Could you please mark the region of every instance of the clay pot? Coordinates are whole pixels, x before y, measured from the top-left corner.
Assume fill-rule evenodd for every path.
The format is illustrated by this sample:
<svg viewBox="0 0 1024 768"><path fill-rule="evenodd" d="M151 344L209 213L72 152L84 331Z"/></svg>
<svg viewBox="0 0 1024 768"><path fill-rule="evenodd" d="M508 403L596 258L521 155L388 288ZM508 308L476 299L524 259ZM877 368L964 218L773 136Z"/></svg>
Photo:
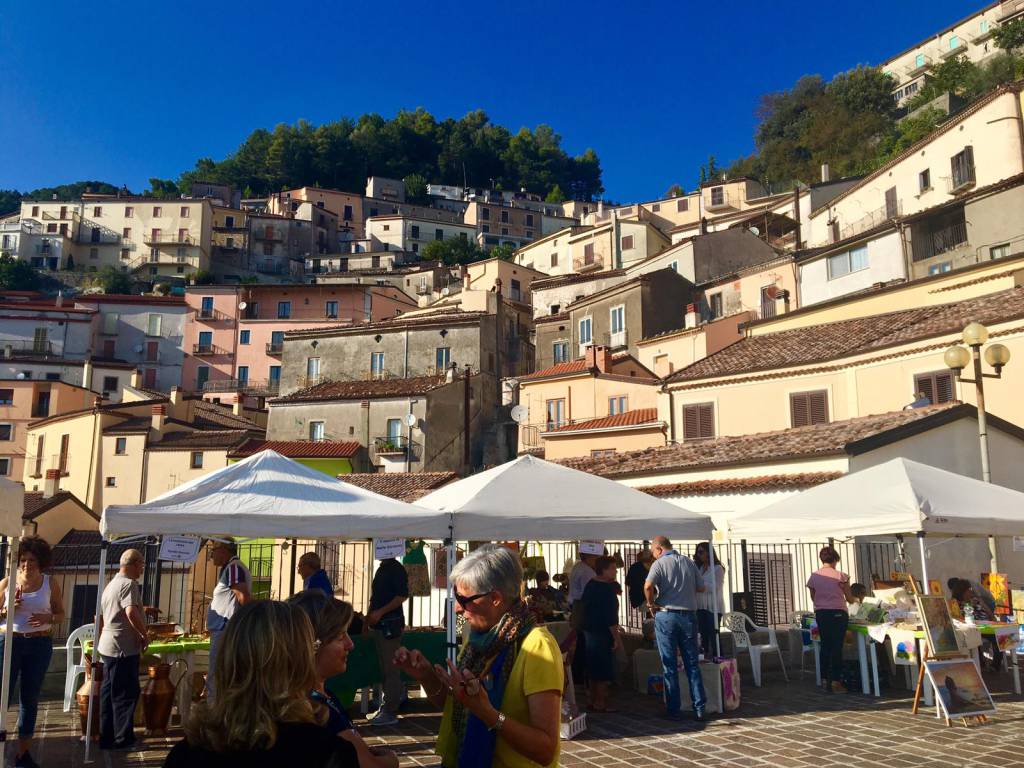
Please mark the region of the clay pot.
<svg viewBox="0 0 1024 768"><path fill-rule="evenodd" d="M171 665L165 663L161 663L148 668L149 679L141 695L143 707L146 735L166 736L177 687L170 680Z"/></svg>
<svg viewBox="0 0 1024 768"><path fill-rule="evenodd" d="M89 696L91 688L93 695L92 741L98 742L100 737L100 691L103 675L103 664L92 664L90 660L86 658L85 676L82 684L76 693L82 736L84 741L86 731L89 707Z"/></svg>

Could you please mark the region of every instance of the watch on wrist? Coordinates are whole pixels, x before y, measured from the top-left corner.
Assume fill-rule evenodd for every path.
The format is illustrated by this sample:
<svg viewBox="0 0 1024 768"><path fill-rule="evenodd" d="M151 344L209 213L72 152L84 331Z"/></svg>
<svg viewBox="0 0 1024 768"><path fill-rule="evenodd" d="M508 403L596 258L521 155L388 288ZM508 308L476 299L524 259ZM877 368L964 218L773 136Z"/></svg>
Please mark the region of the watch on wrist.
<svg viewBox="0 0 1024 768"><path fill-rule="evenodd" d="M496 732L501 730L506 720L506 715L502 712L499 711L497 714L497 719L494 725L487 730Z"/></svg>

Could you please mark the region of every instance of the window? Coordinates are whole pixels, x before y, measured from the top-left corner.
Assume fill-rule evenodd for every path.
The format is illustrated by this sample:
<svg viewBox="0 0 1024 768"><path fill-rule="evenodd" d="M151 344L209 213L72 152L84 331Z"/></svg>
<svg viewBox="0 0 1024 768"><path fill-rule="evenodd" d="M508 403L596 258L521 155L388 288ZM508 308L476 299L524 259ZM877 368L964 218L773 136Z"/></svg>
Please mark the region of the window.
<svg viewBox="0 0 1024 768"><path fill-rule="evenodd" d="M931 189L930 169L925 169L919 173L919 192L923 193Z"/></svg>
<svg viewBox="0 0 1024 768"><path fill-rule="evenodd" d="M418 239L420 236L420 227L417 225L411 225L411 234L410 236L414 239Z"/></svg>
<svg viewBox="0 0 1024 768"><path fill-rule="evenodd" d="M62 434L61 439L59 457L59 463L58 467L61 474L63 475L67 474L68 457L70 436L67 434Z"/></svg>
<svg viewBox="0 0 1024 768"><path fill-rule="evenodd" d="M13 405L13 397L14 389L0 389L0 406L8 406Z"/></svg>
<svg viewBox="0 0 1024 768"><path fill-rule="evenodd" d="M558 264L558 255L557 253L553 253L552 252L550 261L551 267L556 267Z"/></svg>
<svg viewBox="0 0 1024 768"><path fill-rule="evenodd" d="M711 190L711 205L720 206L724 204L724 187L713 187Z"/></svg>
<svg viewBox="0 0 1024 768"><path fill-rule="evenodd" d="M444 237L444 233L442 229L438 228L435 231L435 241L443 241Z"/></svg>
<svg viewBox="0 0 1024 768"><path fill-rule="evenodd" d="M802 392L790 394L790 404L791 426L796 427L829 423L828 408L828 397L826 389L821 391Z"/></svg>
<svg viewBox="0 0 1024 768"><path fill-rule="evenodd" d="M98 248L92 246L89 251L89 259L94 260L98 259L99 253Z"/></svg>
<svg viewBox="0 0 1024 768"><path fill-rule="evenodd" d="M214 308L214 298L211 296L204 296L201 300L201 316L209 318L213 316Z"/></svg>
<svg viewBox="0 0 1024 768"><path fill-rule="evenodd" d="M109 476L105 478L105 487L111 488L116 486L116 477Z"/></svg>
<svg viewBox="0 0 1024 768"><path fill-rule="evenodd" d="M684 212L688 211L688 198L680 198L677 201L676 209L677 207L677 212Z"/></svg>
<svg viewBox="0 0 1024 768"><path fill-rule="evenodd" d="M833 279L868 268L869 264L867 245L828 257L827 266L829 279Z"/></svg>
<svg viewBox="0 0 1024 768"><path fill-rule="evenodd" d="M147 324L147 335L153 337L157 337L161 335L162 325L162 315L152 313L148 315Z"/></svg>
<svg viewBox="0 0 1024 768"><path fill-rule="evenodd" d="M318 357L307 358L307 378L312 379L317 379L320 375L320 365L321 359Z"/></svg>
<svg viewBox="0 0 1024 768"><path fill-rule="evenodd" d="M115 455L126 455L127 437L118 437L115 441Z"/></svg>
<svg viewBox="0 0 1024 768"><path fill-rule="evenodd" d="M926 62L924 54L920 53L915 56L915 67L924 67Z"/></svg>
<svg viewBox="0 0 1024 768"><path fill-rule="evenodd" d="M13 440L14 430L13 424L7 423L0 423L0 441L9 441Z"/></svg>
<svg viewBox="0 0 1024 768"><path fill-rule="evenodd" d="M126 240L130 240L132 231L130 227L124 227L122 234L122 239Z"/></svg>
<svg viewBox="0 0 1024 768"><path fill-rule="evenodd" d="M557 341L553 343L552 351L553 355L553 364L568 362L569 358L569 344L565 341Z"/></svg>
<svg viewBox="0 0 1024 768"><path fill-rule="evenodd" d="M589 243L584 246L584 264L589 265L594 263L594 243Z"/></svg>
<svg viewBox="0 0 1024 768"><path fill-rule="evenodd" d="M627 396L614 396L609 398L608 405L608 415L612 416L625 413L627 409Z"/></svg>
<svg viewBox="0 0 1024 768"><path fill-rule="evenodd" d="M1011 250L1009 244L1001 244L1001 245L990 247L990 259L996 259L1008 257Z"/></svg>
<svg viewBox="0 0 1024 768"><path fill-rule="evenodd" d="M50 233L56 233L57 231L57 225L54 223L48 223L47 226L47 232ZM46 242L45 240L44 243Z"/></svg>
<svg viewBox="0 0 1024 768"><path fill-rule="evenodd" d="M673 270L674 272L678 273L678 262L679 261L675 260L669 263L669 268Z"/></svg>
<svg viewBox="0 0 1024 768"><path fill-rule="evenodd" d="M481 208L481 220L490 220L490 209L486 208Z"/></svg>
<svg viewBox="0 0 1024 768"><path fill-rule="evenodd" d="M330 301L325 301L325 315L330 318L335 318L338 316L339 306L338 301Z"/></svg>
<svg viewBox="0 0 1024 768"><path fill-rule="evenodd" d="M181 206L180 211L180 217L190 217L190 208L187 206Z"/></svg>
<svg viewBox="0 0 1024 768"><path fill-rule="evenodd" d="M282 331L272 331L271 336L271 348L275 350L283 350L284 332Z"/></svg>
<svg viewBox="0 0 1024 768"><path fill-rule="evenodd" d="M120 254L120 259L123 261L127 261L130 257L130 253L129 249L121 249ZM126 271L128 267L122 267L122 269Z"/></svg>
<svg viewBox="0 0 1024 768"><path fill-rule="evenodd" d="M886 217L890 219L896 217L899 213L899 207L897 195L897 191L895 187L891 187L886 190L884 196L885 201Z"/></svg>
<svg viewBox="0 0 1024 768"><path fill-rule="evenodd" d="M180 243L184 242L188 242L189 236L189 230L186 228L179 228L178 231L177 241Z"/></svg>
<svg viewBox="0 0 1024 768"><path fill-rule="evenodd" d="M371 377L378 378L382 376L384 372L385 352L371 352L371 365L370 367Z"/></svg>
<svg viewBox="0 0 1024 768"><path fill-rule="evenodd" d="M382 228L384 230L383 231L387 232L390 231L390 225L388 224L384 224Z"/></svg>
<svg viewBox="0 0 1024 768"><path fill-rule="evenodd" d="M281 373L281 366L279 365L269 366L268 379L268 383L275 392L279 385Z"/></svg>
<svg viewBox="0 0 1024 768"><path fill-rule="evenodd" d="M953 191L972 185L975 181L975 170L972 146L966 146L962 151L951 158L952 181Z"/></svg>
<svg viewBox="0 0 1024 768"><path fill-rule="evenodd" d="M592 318L587 317L579 320L579 343L583 345L592 343Z"/></svg>
<svg viewBox="0 0 1024 768"><path fill-rule="evenodd" d="M154 206L153 211L153 217L158 217L162 216L162 207L160 206Z"/></svg>
<svg viewBox="0 0 1024 768"><path fill-rule="evenodd" d="M501 235L506 236L510 235L509 234L509 228L505 227L501 227Z"/></svg>
<svg viewBox="0 0 1024 768"><path fill-rule="evenodd" d="M392 447L396 448L400 447L401 436L402 432L402 420L397 418L388 418L386 425L387 438Z"/></svg>
<svg viewBox="0 0 1024 768"><path fill-rule="evenodd" d="M241 330L239 336L239 345L250 345L251 341L251 330Z"/></svg>
<svg viewBox="0 0 1024 768"><path fill-rule="evenodd" d="M247 384L249 376L249 366L238 366L237 378L239 385L244 386Z"/></svg>
<svg viewBox="0 0 1024 768"><path fill-rule="evenodd" d="M956 35L952 35L949 40L949 49L953 50L957 49L960 45L960 38Z"/></svg>
<svg viewBox="0 0 1024 768"><path fill-rule="evenodd" d="M702 404L684 405L683 410L683 437L684 441L714 438L714 403L703 403Z"/></svg>
<svg viewBox="0 0 1024 768"><path fill-rule="evenodd" d="M446 370L450 366L451 358L451 351L450 347L438 347L435 351L435 368L438 372Z"/></svg>
<svg viewBox="0 0 1024 768"><path fill-rule="evenodd" d="M482 232L486 234L490 232L490 230L489 225L482 225Z"/></svg>
<svg viewBox="0 0 1024 768"><path fill-rule="evenodd" d="M954 397L954 391L953 374L948 371L942 371L916 375L914 379L914 393L920 393L929 400L931 404L938 404L952 401Z"/></svg>
<svg viewBox="0 0 1024 768"><path fill-rule="evenodd" d="M34 219L39 217L39 206L32 206L31 211L31 215Z"/></svg>
<svg viewBox="0 0 1024 768"><path fill-rule="evenodd" d="M209 380L210 368L207 366L200 366L197 368L196 379L196 388L199 392L205 389L205 385Z"/></svg>
<svg viewBox="0 0 1024 768"><path fill-rule="evenodd" d="M198 343L199 351L204 351L208 352L212 350L212 331L201 331L198 335Z"/></svg>
<svg viewBox="0 0 1024 768"><path fill-rule="evenodd" d="M621 250L630 250L634 248L634 235L628 235L621 238Z"/></svg>
<svg viewBox="0 0 1024 768"><path fill-rule="evenodd" d="M11 459L3 456L0 460L0 476L9 476L10 472L11 463Z"/></svg>
<svg viewBox="0 0 1024 768"><path fill-rule="evenodd" d="M516 279L511 279L510 298L515 301L522 301L521 281Z"/></svg>
<svg viewBox="0 0 1024 768"><path fill-rule="evenodd" d="M118 390L119 380L116 376L103 376L103 392L112 392Z"/></svg>
<svg viewBox="0 0 1024 768"><path fill-rule="evenodd" d="M614 456L617 450L613 449L592 449L590 454L591 458L601 458L605 457Z"/></svg>
<svg viewBox="0 0 1024 768"><path fill-rule="evenodd" d="M507 211L502 211L501 214L501 222L504 223L508 223L509 221L509 215Z"/></svg>
<svg viewBox="0 0 1024 768"><path fill-rule="evenodd" d="M931 265L928 270L928 274L931 275L939 274L951 271L952 263L949 261Z"/></svg>
<svg viewBox="0 0 1024 768"><path fill-rule="evenodd" d="M351 205L344 205L343 210L343 221L351 221L353 218L353 209Z"/></svg>
<svg viewBox="0 0 1024 768"><path fill-rule="evenodd" d="M625 329L624 322L624 305L620 305L610 309L610 320L611 332L613 335L621 332Z"/></svg>
<svg viewBox="0 0 1024 768"><path fill-rule="evenodd" d="M985 19L980 20L979 30L981 34L986 34L989 30L989 22Z"/></svg>
<svg viewBox="0 0 1024 768"><path fill-rule="evenodd" d="M280 301L278 305L277 315L278 319L288 319L291 315L291 301Z"/></svg>
<svg viewBox="0 0 1024 768"><path fill-rule="evenodd" d="M525 227L534 227L534 216L531 214L526 214L525 219Z"/></svg>
<svg viewBox="0 0 1024 768"><path fill-rule="evenodd" d="M723 297L721 293L717 293L710 296L708 300L709 304L710 314L712 319L723 317Z"/></svg>
<svg viewBox="0 0 1024 768"><path fill-rule="evenodd" d="M272 243L268 241L264 241L262 249L263 256L269 256L273 255L274 251L274 247Z"/></svg>
<svg viewBox="0 0 1024 768"><path fill-rule="evenodd" d="M546 405L547 429L550 430L562 426L565 422L565 399L546 400Z"/></svg>
<svg viewBox="0 0 1024 768"><path fill-rule="evenodd" d="M117 335L119 317L119 313L104 313L102 316L102 333L105 335Z"/></svg>
<svg viewBox="0 0 1024 768"><path fill-rule="evenodd" d="M191 452L190 468L194 469L199 469L203 467L203 452Z"/></svg>

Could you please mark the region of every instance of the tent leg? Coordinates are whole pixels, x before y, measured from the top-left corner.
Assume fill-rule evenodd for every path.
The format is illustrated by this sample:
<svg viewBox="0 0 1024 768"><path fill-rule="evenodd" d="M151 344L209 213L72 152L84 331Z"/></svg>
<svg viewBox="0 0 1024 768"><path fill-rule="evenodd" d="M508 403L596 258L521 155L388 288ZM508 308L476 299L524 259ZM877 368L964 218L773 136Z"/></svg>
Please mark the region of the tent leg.
<svg viewBox="0 0 1024 768"><path fill-rule="evenodd" d="M449 527L449 539L445 543L447 550L446 555L447 577L447 594L445 610L447 641L447 656L454 663L456 659L456 635L454 602L454 585L452 581L452 572L455 566L456 550L453 527Z"/></svg>
<svg viewBox="0 0 1024 768"><path fill-rule="evenodd" d="M714 552L712 542L708 543L709 566L712 576L712 599L713 619L715 631L715 636L716 656L721 658L720 639L718 628L719 615L718 606L718 595L716 565Z"/></svg>
<svg viewBox="0 0 1024 768"><path fill-rule="evenodd" d="M95 629L91 664L95 667L99 662L99 655L98 648L100 637L100 623L102 607L102 597L105 585L105 575L109 543L105 538L101 543L101 547L97 588L97 595L94 622ZM93 720L93 709L95 685L90 682L88 701L87 718L85 733L85 750L84 763L92 762L91 755ZM95 680L94 673L90 681Z"/></svg>
<svg viewBox="0 0 1024 768"><path fill-rule="evenodd" d="M929 582L927 564L925 540L925 535L923 531L917 534L919 543L921 562L922 584L923 595L929 594Z"/></svg>
<svg viewBox="0 0 1024 768"><path fill-rule="evenodd" d="M16 591L18 554L20 537L14 536L9 539L7 571L8 581L5 606L7 610L7 614L4 631L5 642L4 646L2 684L0 688L0 740L0 768L6 768L6 751L9 697L9 681L13 647L13 612L12 608Z"/></svg>

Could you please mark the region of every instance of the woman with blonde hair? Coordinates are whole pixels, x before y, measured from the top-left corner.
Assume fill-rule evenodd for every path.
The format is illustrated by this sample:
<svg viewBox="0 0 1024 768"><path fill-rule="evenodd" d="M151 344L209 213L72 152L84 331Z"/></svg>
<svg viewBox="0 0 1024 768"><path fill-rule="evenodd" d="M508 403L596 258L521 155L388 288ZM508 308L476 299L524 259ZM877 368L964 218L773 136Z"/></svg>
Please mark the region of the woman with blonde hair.
<svg viewBox="0 0 1024 768"><path fill-rule="evenodd" d="M355 747L321 727L327 715L310 700L309 693L316 685L315 640L311 624L302 609L281 602L265 600L243 605L228 624L211 672L218 693L214 702L197 705L185 728L185 738L171 750L164 764L165 768L276 768L288 764L329 768L342 768L359 765Z"/></svg>

